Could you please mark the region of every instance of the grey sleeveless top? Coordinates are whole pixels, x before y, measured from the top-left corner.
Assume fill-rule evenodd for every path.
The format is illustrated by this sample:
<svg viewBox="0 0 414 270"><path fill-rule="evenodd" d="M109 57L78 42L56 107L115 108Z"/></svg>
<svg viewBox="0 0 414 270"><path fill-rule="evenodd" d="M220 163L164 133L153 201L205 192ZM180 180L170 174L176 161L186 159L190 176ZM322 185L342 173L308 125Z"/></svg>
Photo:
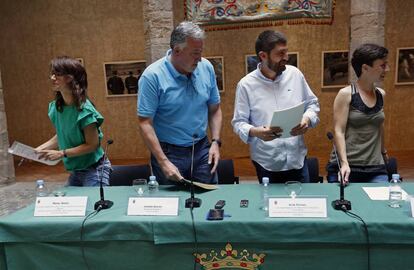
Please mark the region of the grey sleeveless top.
<svg viewBox="0 0 414 270"><path fill-rule="evenodd" d="M375 90L376 98L376 104L372 107L366 106L361 97L354 84L351 84L351 100L346 129L345 134L346 151L348 162L352 170L352 171L369 172L386 172L383 158L381 152L381 127L384 121L385 117L383 109L383 97L381 93L378 89ZM329 171L337 171L337 166L335 156L332 152L328 168Z"/></svg>

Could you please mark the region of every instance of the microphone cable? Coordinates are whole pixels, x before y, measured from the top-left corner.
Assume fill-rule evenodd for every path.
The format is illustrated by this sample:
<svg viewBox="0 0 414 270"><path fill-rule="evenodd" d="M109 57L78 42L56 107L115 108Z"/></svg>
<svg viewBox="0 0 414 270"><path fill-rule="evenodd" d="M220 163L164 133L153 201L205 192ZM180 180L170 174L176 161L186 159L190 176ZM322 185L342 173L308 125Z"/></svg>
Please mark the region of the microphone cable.
<svg viewBox="0 0 414 270"><path fill-rule="evenodd" d="M366 222L358 215L348 210L347 211L345 207L344 206L341 210L346 214L349 216L362 222L364 228L364 232L366 237L367 255L367 262L368 270L372 269L371 268L370 257L370 241L368 228Z"/></svg>
<svg viewBox="0 0 414 270"><path fill-rule="evenodd" d="M195 225L194 215L193 211L193 207L190 207L190 211L191 215L192 224L194 239L194 250L195 248L194 256L195 256L194 260L194 264L193 269L196 270L197 267L196 254L198 254L198 244L197 233Z"/></svg>
<svg viewBox="0 0 414 270"><path fill-rule="evenodd" d="M91 218L97 214L101 210L102 206L100 205L97 209L93 211L84 218L82 222L80 234L81 248L82 258L88 270L90 269L89 265L86 259L85 253L84 240L83 242L84 226L86 221L90 218Z"/></svg>

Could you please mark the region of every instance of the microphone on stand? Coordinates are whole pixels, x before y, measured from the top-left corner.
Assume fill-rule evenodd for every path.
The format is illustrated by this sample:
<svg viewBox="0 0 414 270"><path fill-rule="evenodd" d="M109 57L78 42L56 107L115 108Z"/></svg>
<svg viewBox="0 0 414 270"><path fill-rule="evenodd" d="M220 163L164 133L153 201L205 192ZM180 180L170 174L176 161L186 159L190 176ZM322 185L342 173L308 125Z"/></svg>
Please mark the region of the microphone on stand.
<svg viewBox="0 0 414 270"><path fill-rule="evenodd" d="M200 207L201 205L201 199L197 198L194 197L194 190L193 177L194 157L195 139L197 138L197 134L194 134L192 138L192 152L191 159L190 178L190 189L191 197L185 200L185 207L187 208L191 208L191 209Z"/></svg>
<svg viewBox="0 0 414 270"><path fill-rule="evenodd" d="M104 166L102 166L100 178L100 200L95 203L94 208L94 209L99 211L103 209L108 209L112 207L113 205L113 201L107 200L104 199L104 193L102 181L103 175ZM105 164L105 162L107 159L107 152L109 145L110 145L114 142L113 141L112 139L108 139L107 142L104 153L103 158L103 164Z"/></svg>
<svg viewBox="0 0 414 270"><path fill-rule="evenodd" d="M344 211L351 210L351 202L347 200L344 199L344 183L341 171L341 165L338 157L335 143L333 140L334 136L331 132L327 132L327 136L330 141L332 141L335 158L337 162L339 168L340 186L340 199L332 201L332 205L335 210L340 210Z"/></svg>

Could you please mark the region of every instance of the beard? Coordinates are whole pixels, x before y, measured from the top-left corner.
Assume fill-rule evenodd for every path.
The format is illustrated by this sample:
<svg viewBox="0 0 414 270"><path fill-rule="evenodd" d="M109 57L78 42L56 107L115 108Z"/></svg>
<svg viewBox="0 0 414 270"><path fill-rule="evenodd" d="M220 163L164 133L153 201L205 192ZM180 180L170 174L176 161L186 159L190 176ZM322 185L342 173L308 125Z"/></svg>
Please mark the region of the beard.
<svg viewBox="0 0 414 270"><path fill-rule="evenodd" d="M277 76L281 74L286 68L286 61L282 60L279 62L273 62L271 59L268 63L267 61L267 67L272 70L272 71L276 73Z"/></svg>

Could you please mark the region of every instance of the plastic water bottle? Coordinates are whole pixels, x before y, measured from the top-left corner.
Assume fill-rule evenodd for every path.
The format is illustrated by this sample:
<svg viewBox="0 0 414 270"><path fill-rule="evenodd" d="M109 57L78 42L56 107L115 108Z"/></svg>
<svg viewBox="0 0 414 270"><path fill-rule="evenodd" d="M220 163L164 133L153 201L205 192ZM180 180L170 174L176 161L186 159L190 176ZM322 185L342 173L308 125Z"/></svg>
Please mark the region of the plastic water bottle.
<svg viewBox="0 0 414 270"><path fill-rule="evenodd" d="M398 208L401 206L400 203L402 199L402 191L401 186L400 175L398 174L392 174L392 179L390 180L389 187L389 206L393 208Z"/></svg>
<svg viewBox="0 0 414 270"><path fill-rule="evenodd" d="M267 177L263 177L262 180L262 198L261 196L262 200L261 209L265 211L268 211L268 196L269 182L269 178Z"/></svg>
<svg viewBox="0 0 414 270"><path fill-rule="evenodd" d="M150 194L154 194L154 193L158 192L159 186L159 184L156 179L156 176L150 176L148 184L148 190Z"/></svg>
<svg viewBox="0 0 414 270"><path fill-rule="evenodd" d="M39 197L44 197L48 195L48 192L44 182L44 180L37 180L36 183L36 196Z"/></svg>

